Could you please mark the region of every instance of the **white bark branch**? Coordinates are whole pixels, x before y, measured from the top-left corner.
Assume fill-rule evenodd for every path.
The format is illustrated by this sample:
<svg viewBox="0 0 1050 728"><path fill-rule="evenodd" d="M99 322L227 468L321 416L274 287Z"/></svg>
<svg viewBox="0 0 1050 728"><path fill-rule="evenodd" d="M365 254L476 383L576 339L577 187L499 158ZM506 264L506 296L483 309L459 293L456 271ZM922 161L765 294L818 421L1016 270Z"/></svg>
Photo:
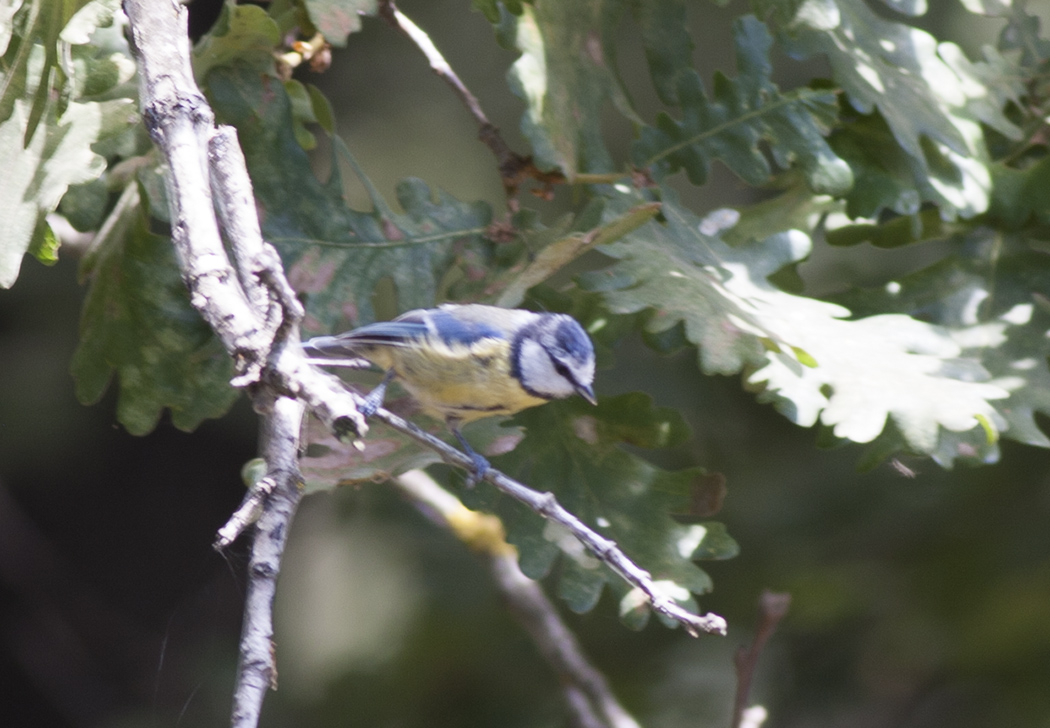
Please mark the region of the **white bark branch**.
<svg viewBox="0 0 1050 728"><path fill-rule="evenodd" d="M359 398L346 390L338 379L308 364L298 344L298 324L303 311L286 279L277 254L261 237L251 184L232 128L215 128L213 114L192 78L186 8L173 0L126 0L125 7L140 73L140 101L146 126L168 167L167 182L173 244L193 305L210 325L234 360L237 376L231 384L249 388L257 409L264 412L261 453L267 464L267 474L220 533L219 543L231 543L241 531L258 518L250 567L232 724L249 728L257 725L265 693L277 679L272 644L272 602L284 544L299 497L298 442L304 403L343 440L363 435L368 429L358 410ZM212 196L219 206L237 266L232 265L224 248Z"/></svg>
<svg viewBox="0 0 1050 728"><path fill-rule="evenodd" d="M268 347L260 316L249 304L223 248L218 223L213 212L207 146L214 129L214 115L193 79L186 25L187 10L174 0L129 0L125 3L140 76L140 102L146 127L168 166L166 180L173 241L183 275L195 306L223 342L241 376L259 377Z"/></svg>
<svg viewBox="0 0 1050 728"><path fill-rule="evenodd" d="M298 466L299 436L304 410L300 401L285 397L278 397L262 421L261 449L266 454L268 470L263 480L273 484L257 521L248 572L249 576L241 638L237 680L234 693L231 725L235 728L253 728L257 726L265 692L276 687L277 674L273 644L272 609L281 560L290 524L302 495L300 474Z"/></svg>

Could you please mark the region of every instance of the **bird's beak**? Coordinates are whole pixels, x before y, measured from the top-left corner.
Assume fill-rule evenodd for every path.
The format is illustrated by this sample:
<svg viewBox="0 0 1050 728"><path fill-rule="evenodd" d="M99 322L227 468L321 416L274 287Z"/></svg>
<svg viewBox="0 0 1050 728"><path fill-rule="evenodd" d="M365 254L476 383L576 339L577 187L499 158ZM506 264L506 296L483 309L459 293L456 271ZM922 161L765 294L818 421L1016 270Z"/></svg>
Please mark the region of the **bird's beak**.
<svg viewBox="0 0 1050 728"><path fill-rule="evenodd" d="M597 405L597 399L591 386L583 384L576 384L575 387L577 392L592 405Z"/></svg>

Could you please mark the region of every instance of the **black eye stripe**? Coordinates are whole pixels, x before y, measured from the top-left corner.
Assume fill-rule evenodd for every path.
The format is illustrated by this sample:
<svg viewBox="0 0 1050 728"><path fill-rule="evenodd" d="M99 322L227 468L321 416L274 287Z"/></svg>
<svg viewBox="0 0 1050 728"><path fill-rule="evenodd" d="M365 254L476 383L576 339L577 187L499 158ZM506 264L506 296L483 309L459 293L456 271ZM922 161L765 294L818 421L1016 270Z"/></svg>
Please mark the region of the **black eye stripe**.
<svg viewBox="0 0 1050 728"><path fill-rule="evenodd" d="M551 357L551 360L554 368L557 373L572 383L574 379L568 367L560 361Z"/></svg>

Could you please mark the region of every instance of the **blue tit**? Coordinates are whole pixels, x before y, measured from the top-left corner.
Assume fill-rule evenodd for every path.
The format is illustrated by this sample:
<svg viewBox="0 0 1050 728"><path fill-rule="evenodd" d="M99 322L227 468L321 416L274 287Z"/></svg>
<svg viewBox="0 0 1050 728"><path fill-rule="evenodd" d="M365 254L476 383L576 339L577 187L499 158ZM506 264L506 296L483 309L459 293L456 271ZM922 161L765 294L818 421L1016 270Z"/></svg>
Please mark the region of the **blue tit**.
<svg viewBox="0 0 1050 728"><path fill-rule="evenodd" d="M387 371L383 381L368 397L366 407L373 412L381 404L387 382L396 377L427 413L443 418L474 463L474 478L482 479L489 463L471 448L459 430L461 425L486 417L512 414L551 400L579 394L592 404L597 403L592 387L596 360L591 340L577 321L565 314L540 313L475 304L464 305L446 304L435 309L412 310L390 321L375 323L338 335L313 338L302 345L310 357L337 357L360 356Z"/></svg>

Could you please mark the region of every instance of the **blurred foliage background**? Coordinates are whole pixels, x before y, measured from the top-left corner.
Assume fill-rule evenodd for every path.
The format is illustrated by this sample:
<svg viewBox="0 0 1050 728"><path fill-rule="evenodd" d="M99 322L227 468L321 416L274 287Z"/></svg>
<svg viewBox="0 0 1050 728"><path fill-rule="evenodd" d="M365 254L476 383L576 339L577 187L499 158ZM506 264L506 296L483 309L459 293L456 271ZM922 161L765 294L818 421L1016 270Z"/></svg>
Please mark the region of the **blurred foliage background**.
<svg viewBox="0 0 1050 728"><path fill-rule="evenodd" d="M693 352L666 359L631 340L618 349L615 367L599 373L596 389L602 395L641 390L683 411L694 431L690 442L663 456L666 466L701 465L728 477L728 496L720 516L743 549L739 558L705 565L716 585L701 605L729 619L729 637L694 640L654 623L638 634L621 627L610 594L590 615L565 615L626 705L648 728L727 725L732 705L734 648L751 640L757 596L765 587L792 593L792 608L763 657L753 700L767 705L777 728L1050 726L1050 453L1004 441L1002 462L982 469L943 471L929 461L905 461L913 475L887 465L859 475L857 447L819 451L813 437L743 392L736 378L698 376ZM47 270L28 260L16 287L0 293L0 686L0 725L121 727L221 725L228 720L244 580L245 546L218 556L209 544L243 493L238 470L254 453L254 417L243 400L231 414L188 435L164 423L148 437L133 438L115 424L113 393L93 408L78 405L67 369L75 344L80 295L73 259ZM310 496L296 520L279 591L276 634L280 688L266 700L263 726L556 726L567 722L558 684L501 606L482 563L381 484ZM384 194L406 175L418 176L462 199L504 204L498 175L466 112L408 42L377 20L367 20L326 74L300 73L332 99L343 137ZM527 148L516 131L522 107L503 81L514 55L498 47L484 18L452 0L403 0L401 8L428 32L516 149ZM936 243L888 253L870 247L818 248L799 270L811 294L833 293L852 285L879 285L942 255ZM698 66L704 76L732 65L729 22L740 10L696 3L691 14ZM996 31L953 3L938 3L920 22L939 37L952 37L971 54ZM756 201L753 192L719 165L709 185L681 190L687 204L697 210ZM621 43L620 69L639 106L645 104L640 44ZM782 87L811 77L820 67L778 57L773 60ZM609 144L630 142L630 127L610 113ZM215 4L198 0L190 6L203 28ZM316 170L324 178L329 160L321 137Z"/></svg>

